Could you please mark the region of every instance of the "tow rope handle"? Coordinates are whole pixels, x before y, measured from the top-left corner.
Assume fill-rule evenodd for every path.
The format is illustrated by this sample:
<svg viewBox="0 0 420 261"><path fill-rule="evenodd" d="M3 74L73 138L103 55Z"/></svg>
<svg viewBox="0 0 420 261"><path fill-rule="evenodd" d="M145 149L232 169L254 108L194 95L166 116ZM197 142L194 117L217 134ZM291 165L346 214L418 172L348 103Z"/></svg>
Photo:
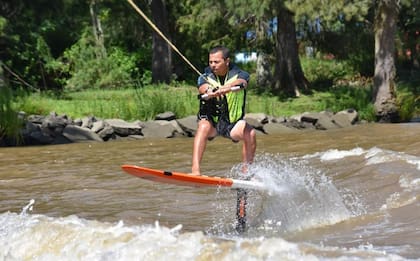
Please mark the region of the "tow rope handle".
<svg viewBox="0 0 420 261"><path fill-rule="evenodd" d="M205 94L200 94L198 95L198 99L202 99L207 100L216 96L211 93L207 93ZM239 84L241 85L237 85L230 88L228 92L237 91L237 90L244 89L244 84ZM219 88L215 88L214 90L213 88L213 92L217 90Z"/></svg>

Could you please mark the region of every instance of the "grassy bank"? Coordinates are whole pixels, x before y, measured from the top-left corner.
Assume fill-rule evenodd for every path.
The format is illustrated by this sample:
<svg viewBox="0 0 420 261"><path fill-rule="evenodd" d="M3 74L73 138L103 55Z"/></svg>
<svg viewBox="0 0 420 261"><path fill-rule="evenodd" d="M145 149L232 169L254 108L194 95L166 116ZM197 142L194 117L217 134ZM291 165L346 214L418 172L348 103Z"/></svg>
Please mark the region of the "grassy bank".
<svg viewBox="0 0 420 261"><path fill-rule="evenodd" d="M38 93L23 97L15 103L16 109L24 111L29 114L38 114L45 115L53 111L59 114L65 114L73 118L77 118L90 115L102 118L119 118L127 120L149 120L154 118L156 114L168 111L174 112L178 118L196 114L198 107L198 102L196 88L192 86L181 86L175 87L161 85L157 86L149 86L137 89L107 90L89 90L80 92L68 93L60 97ZM266 95L256 95L250 87L248 94L247 112L262 112L274 116L289 116L307 111L314 111L330 110L336 112L344 109L351 108L358 110L363 119L373 120L373 109L369 102L370 90L364 88L342 87L337 87L327 91L315 91L311 94L304 95L300 98L281 100L277 97Z"/></svg>

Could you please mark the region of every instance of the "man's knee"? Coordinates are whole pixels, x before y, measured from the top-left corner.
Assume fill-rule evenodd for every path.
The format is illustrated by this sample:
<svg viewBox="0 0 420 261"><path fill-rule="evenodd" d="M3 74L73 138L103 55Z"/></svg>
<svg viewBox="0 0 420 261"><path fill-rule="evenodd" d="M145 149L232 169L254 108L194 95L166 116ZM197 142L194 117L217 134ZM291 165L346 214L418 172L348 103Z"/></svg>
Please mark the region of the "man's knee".
<svg viewBox="0 0 420 261"><path fill-rule="evenodd" d="M214 138L215 134L215 129L210 121L202 119L198 123L198 127L197 132L200 133L204 134L207 138Z"/></svg>

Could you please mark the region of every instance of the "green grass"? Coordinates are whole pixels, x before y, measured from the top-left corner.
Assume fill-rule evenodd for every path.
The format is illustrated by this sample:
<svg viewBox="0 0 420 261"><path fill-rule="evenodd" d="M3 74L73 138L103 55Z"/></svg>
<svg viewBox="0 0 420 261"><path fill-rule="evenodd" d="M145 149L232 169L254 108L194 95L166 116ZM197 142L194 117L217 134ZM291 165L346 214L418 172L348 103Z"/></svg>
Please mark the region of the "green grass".
<svg viewBox="0 0 420 261"><path fill-rule="evenodd" d="M174 112L178 118L197 114L198 102L196 88L192 86L171 87L164 85L158 86L149 86L138 89L106 90L90 90L68 93L59 98L49 95L37 93L21 98L15 105L17 110L21 110L29 114L39 114L44 115L54 112L67 115L73 118L79 118L85 116L95 116L101 118L119 118L127 120L150 120L160 113L168 111ZM282 100L275 96L265 95L256 95L251 88L248 97L247 112L261 112L274 117L289 116L304 112L315 112L325 110L330 110L334 112L350 108L357 109L364 119L373 120L373 109L370 105L370 89L349 87L335 87L328 91L315 91L311 94L292 99Z"/></svg>
<svg viewBox="0 0 420 261"><path fill-rule="evenodd" d="M59 114L65 114L73 118L79 118L85 116L94 116L102 118L119 118L127 120L134 120L138 119L145 120L153 119L156 114L168 111L172 111L176 113L178 117L183 117L190 114L194 114L197 106L196 91L194 87L178 87L176 88L164 86L151 86L139 89L105 90L90 90L68 93L61 97L57 98L53 96L38 93L27 96L21 99L16 108L31 114L39 114L44 115L53 111Z"/></svg>

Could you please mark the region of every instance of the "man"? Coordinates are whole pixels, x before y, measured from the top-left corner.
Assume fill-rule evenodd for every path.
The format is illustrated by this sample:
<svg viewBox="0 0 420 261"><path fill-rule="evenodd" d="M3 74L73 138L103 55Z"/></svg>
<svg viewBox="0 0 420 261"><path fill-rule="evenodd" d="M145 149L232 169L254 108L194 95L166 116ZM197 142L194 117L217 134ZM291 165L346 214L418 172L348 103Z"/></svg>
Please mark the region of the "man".
<svg viewBox="0 0 420 261"><path fill-rule="evenodd" d="M243 141L242 156L245 171L247 165L253 162L256 149L256 134L254 129L243 120L245 113L246 89L249 79L249 74L230 62L228 47L218 46L210 50L209 55L209 66L205 70L205 74L198 78L198 90L200 94L208 97L200 99L200 110L198 114L198 128L194 140L192 160L192 175L200 175L200 164L206 147L207 141L212 139L218 135L228 138L235 142Z"/></svg>

